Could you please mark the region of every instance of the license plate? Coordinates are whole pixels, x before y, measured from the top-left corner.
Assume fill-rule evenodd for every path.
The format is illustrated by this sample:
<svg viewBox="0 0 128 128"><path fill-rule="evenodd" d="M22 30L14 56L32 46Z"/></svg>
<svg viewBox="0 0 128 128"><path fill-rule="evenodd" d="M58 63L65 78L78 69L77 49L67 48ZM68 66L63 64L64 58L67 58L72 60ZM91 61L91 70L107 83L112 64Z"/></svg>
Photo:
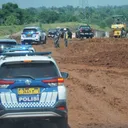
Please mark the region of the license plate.
<svg viewBox="0 0 128 128"><path fill-rule="evenodd" d="M28 34L27 37L31 37L31 34Z"/></svg>
<svg viewBox="0 0 128 128"><path fill-rule="evenodd" d="M18 93L19 95L28 94L39 94L40 92L40 88L18 88Z"/></svg>

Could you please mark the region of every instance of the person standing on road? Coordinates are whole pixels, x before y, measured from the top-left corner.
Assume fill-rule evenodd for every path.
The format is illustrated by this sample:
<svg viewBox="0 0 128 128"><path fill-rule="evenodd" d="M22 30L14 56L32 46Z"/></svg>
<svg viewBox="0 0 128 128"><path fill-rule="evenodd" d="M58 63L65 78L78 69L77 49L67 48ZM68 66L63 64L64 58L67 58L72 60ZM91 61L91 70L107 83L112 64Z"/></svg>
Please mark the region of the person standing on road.
<svg viewBox="0 0 128 128"><path fill-rule="evenodd" d="M64 37L65 47L69 46L68 45L68 31L65 27L64 32L65 30L64 34Z"/></svg>
<svg viewBox="0 0 128 128"><path fill-rule="evenodd" d="M60 33L58 31L57 29L53 38L54 42L54 47L56 48L60 47L59 44Z"/></svg>

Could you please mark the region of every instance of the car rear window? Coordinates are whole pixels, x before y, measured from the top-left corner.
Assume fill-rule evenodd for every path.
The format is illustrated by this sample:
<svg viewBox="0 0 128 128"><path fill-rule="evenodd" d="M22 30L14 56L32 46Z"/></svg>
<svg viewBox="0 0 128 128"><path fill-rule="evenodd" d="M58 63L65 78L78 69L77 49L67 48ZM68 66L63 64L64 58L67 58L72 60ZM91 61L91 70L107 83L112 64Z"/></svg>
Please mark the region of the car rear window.
<svg viewBox="0 0 128 128"><path fill-rule="evenodd" d="M90 29L90 26L82 26L79 28L84 29Z"/></svg>
<svg viewBox="0 0 128 128"><path fill-rule="evenodd" d="M36 78L40 78L53 77L57 77L59 76L58 71L56 67L53 62L48 62L42 63L44 62L40 63L38 62L34 63L36 62L29 63L25 63L21 62L23 63L7 63L3 64L0 68L0 78L22 78L22 76L25 76L27 79L27 75L29 79L29 77Z"/></svg>
<svg viewBox="0 0 128 128"><path fill-rule="evenodd" d="M24 29L23 32L24 33L28 32L33 33L37 32L37 29Z"/></svg>

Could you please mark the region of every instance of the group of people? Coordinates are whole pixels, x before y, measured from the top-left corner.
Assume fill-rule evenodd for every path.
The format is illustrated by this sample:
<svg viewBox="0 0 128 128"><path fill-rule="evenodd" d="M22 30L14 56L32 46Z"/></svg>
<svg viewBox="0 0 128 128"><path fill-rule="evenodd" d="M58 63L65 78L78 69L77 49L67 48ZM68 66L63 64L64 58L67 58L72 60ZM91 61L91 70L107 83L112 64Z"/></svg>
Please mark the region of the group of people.
<svg viewBox="0 0 128 128"><path fill-rule="evenodd" d="M60 37L60 33L61 32L57 31L56 32L53 39L54 41L54 46L55 48L59 48L60 46L59 41ZM65 47L68 47L68 30L66 29L64 33L64 41Z"/></svg>

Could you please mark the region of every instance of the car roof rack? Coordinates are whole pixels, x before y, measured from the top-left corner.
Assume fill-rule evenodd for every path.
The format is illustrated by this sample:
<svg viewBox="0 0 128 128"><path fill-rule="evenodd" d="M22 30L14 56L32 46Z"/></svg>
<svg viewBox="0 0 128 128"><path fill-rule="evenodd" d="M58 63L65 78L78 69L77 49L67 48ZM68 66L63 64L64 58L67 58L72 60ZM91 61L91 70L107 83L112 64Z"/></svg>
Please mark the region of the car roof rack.
<svg viewBox="0 0 128 128"><path fill-rule="evenodd" d="M0 56L3 57L7 57L20 56L37 56L35 55L43 56L47 56L52 54L52 52L29 52L25 53L1 53Z"/></svg>

